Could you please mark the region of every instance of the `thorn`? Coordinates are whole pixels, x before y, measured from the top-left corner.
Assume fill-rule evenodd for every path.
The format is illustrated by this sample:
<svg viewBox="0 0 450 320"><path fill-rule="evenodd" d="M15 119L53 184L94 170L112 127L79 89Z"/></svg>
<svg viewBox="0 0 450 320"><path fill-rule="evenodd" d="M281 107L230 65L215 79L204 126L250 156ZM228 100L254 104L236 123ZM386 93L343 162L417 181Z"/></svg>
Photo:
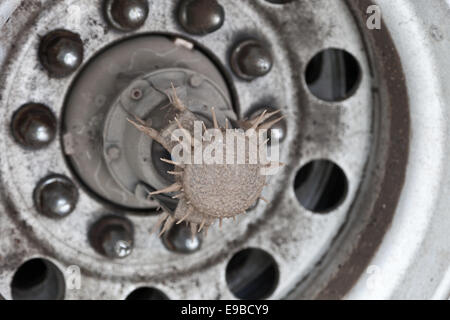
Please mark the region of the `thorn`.
<svg viewBox="0 0 450 320"><path fill-rule="evenodd" d="M171 86L173 91L173 103L172 103L175 108L181 111L185 111L186 109L186 108L178 97L173 82L171 82Z"/></svg>
<svg viewBox="0 0 450 320"><path fill-rule="evenodd" d="M260 197L260 199L268 204L270 203L266 198L262 197Z"/></svg>
<svg viewBox="0 0 450 320"><path fill-rule="evenodd" d="M224 219L220 218L219 223L219 228L222 229L223 224L223 220Z"/></svg>
<svg viewBox="0 0 450 320"><path fill-rule="evenodd" d="M216 129L220 129L220 127L219 127L215 111L215 108L213 107L212 106L211 111L213 119L214 127Z"/></svg>
<svg viewBox="0 0 450 320"><path fill-rule="evenodd" d="M262 146L266 146L270 140L271 139L266 139L262 144Z"/></svg>
<svg viewBox="0 0 450 320"><path fill-rule="evenodd" d="M267 113L267 109L266 112L266 113L262 120L262 122L266 121L275 115L280 113L281 111L282 110L278 110L273 112ZM257 121L258 117L255 117L255 118L249 121L252 125Z"/></svg>
<svg viewBox="0 0 450 320"><path fill-rule="evenodd" d="M199 234L204 227L206 223L206 219L204 218L202 222L198 231Z"/></svg>
<svg viewBox="0 0 450 320"><path fill-rule="evenodd" d="M165 193L169 193L173 192L180 191L181 187L181 185L177 183L174 184L164 189L150 193L151 196Z"/></svg>
<svg viewBox="0 0 450 320"><path fill-rule="evenodd" d="M181 130L184 130L184 128L181 123L177 117L174 118L174 119L178 126Z"/></svg>
<svg viewBox="0 0 450 320"><path fill-rule="evenodd" d="M285 116L283 116L279 118L269 122L262 125L259 129L267 130L270 129L276 124L285 118Z"/></svg>
<svg viewBox="0 0 450 320"><path fill-rule="evenodd" d="M140 118L136 116L134 116L137 122L138 121L141 125L146 126L146 125L145 121Z"/></svg>
<svg viewBox="0 0 450 320"><path fill-rule="evenodd" d="M173 218L169 216L165 223L163 228L159 235L160 238L166 231L167 231L172 227L174 220Z"/></svg>
<svg viewBox="0 0 450 320"><path fill-rule="evenodd" d="M182 176L183 174L182 172L168 171L167 172L168 174L176 176Z"/></svg>
<svg viewBox="0 0 450 320"><path fill-rule="evenodd" d="M204 236L207 237L209 228L209 226L206 226L204 230Z"/></svg>
<svg viewBox="0 0 450 320"><path fill-rule="evenodd" d="M180 220L176 223L178 225L182 223L184 220L185 222L187 218L193 213L193 209L191 207L189 210L188 208L188 213Z"/></svg>
<svg viewBox="0 0 450 320"><path fill-rule="evenodd" d="M183 133L185 137L191 141L191 144L194 148L195 141L192 137L188 130L183 127L181 123L177 117L175 117L175 120L179 128ZM180 142L181 144L181 141Z"/></svg>
<svg viewBox="0 0 450 320"><path fill-rule="evenodd" d="M195 236L197 232L197 224L192 223L190 224L191 232L192 240L196 239L195 238Z"/></svg>
<svg viewBox="0 0 450 320"><path fill-rule="evenodd" d="M160 132L152 128L142 124L137 123L132 120L128 118L127 121L133 125L137 129L148 136L162 145L166 150L170 150L170 147L166 141L161 135Z"/></svg>
<svg viewBox="0 0 450 320"><path fill-rule="evenodd" d="M156 140L160 139L160 133L156 130L152 128L145 125L141 119L137 120L139 123L136 122L128 118L127 117L127 121L133 125L140 131L146 134L152 138Z"/></svg>
<svg viewBox="0 0 450 320"><path fill-rule="evenodd" d="M181 192L180 194L173 196L172 199L180 199L183 195Z"/></svg>
<svg viewBox="0 0 450 320"><path fill-rule="evenodd" d="M273 112L267 113L265 118L266 120L277 114L281 113L281 110L278 110Z"/></svg>
<svg viewBox="0 0 450 320"><path fill-rule="evenodd" d="M236 222L236 216L233 216L233 221Z"/></svg>
<svg viewBox="0 0 450 320"><path fill-rule="evenodd" d="M229 121L226 117L225 122L225 129L228 130L229 128Z"/></svg>
<svg viewBox="0 0 450 320"><path fill-rule="evenodd" d="M180 163L174 162L174 161L162 158L160 158L160 160L166 163L171 164L175 166L181 167L182 165Z"/></svg>
<svg viewBox="0 0 450 320"><path fill-rule="evenodd" d="M264 110L264 111L256 120L252 121L252 125L251 129L256 130L261 123L263 122L267 112L267 110Z"/></svg>
<svg viewBox="0 0 450 320"><path fill-rule="evenodd" d="M164 213L153 228L152 229L151 233L156 233L156 232L160 227L163 222L169 217L169 214L166 212L164 212Z"/></svg>

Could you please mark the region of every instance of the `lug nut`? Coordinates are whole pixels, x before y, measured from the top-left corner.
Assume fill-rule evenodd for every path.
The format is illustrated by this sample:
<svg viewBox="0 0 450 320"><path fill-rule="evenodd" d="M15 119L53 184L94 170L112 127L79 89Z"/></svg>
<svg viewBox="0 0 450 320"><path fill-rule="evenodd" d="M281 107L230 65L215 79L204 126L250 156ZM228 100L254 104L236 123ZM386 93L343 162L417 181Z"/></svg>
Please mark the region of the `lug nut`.
<svg viewBox="0 0 450 320"><path fill-rule="evenodd" d="M203 35L214 32L222 27L225 17L225 13L223 7L219 4L217 0L182 0L178 9L178 20L182 27L189 33L197 35Z"/></svg>
<svg viewBox="0 0 450 320"><path fill-rule="evenodd" d="M197 234L192 238L191 230L184 223L179 225L175 225L167 232L163 236L162 240L167 249L179 253L188 254L193 253L201 249L202 242L202 238L201 234Z"/></svg>
<svg viewBox="0 0 450 320"><path fill-rule="evenodd" d="M127 32L136 30L143 26L148 17L149 13L149 8L147 0L106 0L106 4L105 8L106 12L106 16L110 24L115 28L121 31Z"/></svg>
<svg viewBox="0 0 450 320"><path fill-rule="evenodd" d="M58 175L52 175L42 180L37 186L34 192L34 199L36 208L40 213L53 218L64 218L74 211L79 197L78 190L72 181L64 176Z"/></svg>
<svg viewBox="0 0 450 320"><path fill-rule="evenodd" d="M70 31L62 30L55 30L44 37L41 42L39 50L39 56L42 64L47 70L52 77L61 78L69 75L75 71L82 63L84 54L83 43L79 35Z"/></svg>
<svg viewBox="0 0 450 320"><path fill-rule="evenodd" d="M252 80L258 77L261 77L269 73L273 65L273 60L270 50L257 40L248 40L238 44L232 52L231 59L231 67L237 76L245 80Z"/></svg>
<svg viewBox="0 0 450 320"><path fill-rule="evenodd" d="M23 106L13 115L11 127L13 135L16 141L26 148L36 150L44 147L50 144L55 139L57 122L55 117L49 108L41 104L31 103Z"/></svg>
<svg viewBox="0 0 450 320"><path fill-rule="evenodd" d="M134 232L132 224L128 219L122 217L110 215L111 216L106 216L97 221L91 228L89 234L89 238L92 246L101 254L112 259L122 259L127 257L132 253L134 242Z"/></svg>

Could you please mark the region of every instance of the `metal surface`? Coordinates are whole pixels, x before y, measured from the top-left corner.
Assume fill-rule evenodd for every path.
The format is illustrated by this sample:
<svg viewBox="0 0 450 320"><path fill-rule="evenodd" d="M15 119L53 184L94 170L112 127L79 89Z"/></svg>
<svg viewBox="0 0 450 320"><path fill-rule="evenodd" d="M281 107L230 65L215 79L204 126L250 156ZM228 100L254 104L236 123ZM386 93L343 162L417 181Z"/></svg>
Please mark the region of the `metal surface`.
<svg viewBox="0 0 450 320"><path fill-rule="evenodd" d="M121 31L131 31L139 29L145 22L148 16L149 12L149 6L148 1L144 0L104 0L104 11L109 23L115 28Z"/></svg>
<svg viewBox="0 0 450 320"><path fill-rule="evenodd" d="M368 1L326 1L293 1L283 5L275 1L221 1L227 19L220 29L190 42L208 52L206 61L219 70L220 76L211 80L228 90L240 119L260 107L273 106L287 116L281 155L287 166L279 175L272 177L264 197L272 201L270 205L260 203L236 224L224 224L223 229L216 228L203 240L201 249L187 255L176 254L148 232L159 217L136 215L128 216L134 227L134 249L128 257L113 262L97 253L86 236L90 226L107 212L126 213L122 208L106 205L84 189L80 190L80 200L74 212L60 222L36 213L32 195L37 183L51 172L73 177L62 152L69 150L67 137L41 151L31 152L19 146L9 132L12 116L20 106L31 101L48 105L60 120L68 115L62 112L66 95L75 91L77 83L84 83L83 97L78 104L80 119L96 120L89 106L110 106L115 97L134 79L151 71L135 72L122 83L115 80L130 64L106 59L121 44L146 38L139 37L121 42L135 33L124 34L112 31L100 13L101 1L35 1L24 1L2 28L0 39L0 102L2 106L0 145L4 152L0 158L2 190L1 197L0 234L9 235L0 241L0 293L7 299L12 298L10 284L16 271L22 263L35 257L45 257L63 271L74 264L82 269L82 290L66 289L65 298L124 298L141 287L156 287L171 299L235 298L226 279L226 269L232 256L246 248L260 248L274 259L278 274L277 285L269 298L295 297L402 298L447 298L449 294L449 228L447 191L450 181L446 158L448 105L448 43L450 35L446 14L450 4L446 1L376 1L382 8L386 31L374 33L365 29L364 19ZM84 74L61 79L49 78L36 59L40 36L61 28L61 17L68 14L63 27L80 34L84 42L85 55L83 73L101 56L112 83L119 83L113 95L97 94L103 83L93 80L98 72L91 72L91 81L81 81ZM340 48L352 54L359 63L362 76L352 95L343 101L327 102L318 99L309 91L304 76L308 63L317 53L329 48ZM339 165L348 179L348 193L341 205L325 215L313 214L298 203L293 187L297 171L312 160L328 159ZM273 68L267 75L250 82L233 77L229 63L232 48L249 37L265 40L273 54ZM163 32L185 36L176 18L177 1L165 1L149 10L149 16L139 31L143 33ZM370 286L373 267L381 272L383 286ZM121 151L111 147L104 150L108 158L121 158ZM11 11L13 1L0 3L0 17ZM149 53L139 50L124 58L130 60ZM146 94L137 90L129 96L138 101ZM410 104L412 136L409 132L408 99ZM405 186L401 182L409 155ZM418 35L418 41L410 41L411 33ZM389 43L387 28L396 47ZM81 6L84 15L75 14ZM402 194L398 206L395 196ZM110 187L111 180L100 183ZM187 68L185 64L169 66Z"/></svg>
<svg viewBox="0 0 450 320"><path fill-rule="evenodd" d="M236 75L241 78L247 80L252 80L258 77L261 77L269 73L273 66L273 61L271 53L265 45L256 40L246 40L236 46L231 55L231 65Z"/></svg>
<svg viewBox="0 0 450 320"><path fill-rule="evenodd" d="M65 30L60 29L51 32L43 37L40 44L39 51L39 55L41 63L48 71L51 76L59 78L67 76L74 72L82 63L83 59L83 42L78 34Z"/></svg>
<svg viewBox="0 0 450 320"><path fill-rule="evenodd" d="M178 20L182 27L189 33L197 35L203 35L214 32L222 27L225 19L225 12L223 8L217 0L181 0L178 9Z"/></svg>
<svg viewBox="0 0 450 320"><path fill-rule="evenodd" d="M211 97L207 99L208 89L188 86L179 93L185 97L187 92L194 94L191 100L184 102L195 111L205 115L208 111L206 105L217 102L219 107L229 110L228 117L234 119L229 91L222 75L210 59L198 48L190 49L176 43L177 38L160 35L147 35L129 39L118 43L101 52L86 66L75 80L67 97L63 114L62 132L64 143L64 151L68 158L69 163L84 185L97 196L111 203L118 204L130 210L154 207L156 203L151 203L134 195L139 178L157 189L168 184L156 170L141 170L152 163L153 159L151 152L152 141L134 130L126 120L138 116L146 119L155 115L154 124L159 128L169 120L165 107L169 102L164 90L169 89L172 80L176 86L185 86L190 76L199 75L201 80L208 78L202 85L216 88ZM116 160L108 159L108 149L113 146L127 148L130 152L122 152ZM188 69L187 73L172 74L175 78L170 80L165 71L157 70L179 68ZM144 97L137 99L132 94L135 89L145 90ZM201 98L198 93L204 92Z"/></svg>
<svg viewBox="0 0 450 320"><path fill-rule="evenodd" d="M348 298L401 299L448 299L450 295L450 283L449 270L450 252L448 230L450 223L448 213L449 169L447 157L450 145L448 140L449 116L448 104L450 97L450 92L447 85L449 78L448 52L450 35L450 27L448 23L448 12L450 5L449 1L436 1L432 3L425 1L387 1L381 0L377 2L382 10L385 23L391 34L403 65L405 81L408 87L412 132L410 138L410 149L406 180L396 213L379 249L369 265L378 272L377 276L383 285L373 286L368 291L364 286L371 274L367 272L347 296ZM412 33L417 41L410 41Z"/></svg>
<svg viewBox="0 0 450 320"><path fill-rule="evenodd" d="M88 193L81 191L79 204L74 212L61 223L36 216L30 208L30 187L47 174L51 162L51 170L69 176L73 176L65 161L60 143L45 152L33 154L26 153L6 135L2 134L2 145L7 152L1 160L4 203L9 203L8 214L2 216L2 232L10 233L11 228L21 238L25 237L40 245L31 248L26 240L12 252L7 243L1 245L4 255L15 255L7 267L2 267L0 292L10 299L8 281L20 263L32 256L43 255L51 258L63 271L70 265L79 265L83 274L83 290L67 290L65 298L124 298L135 289L144 286L156 287L172 298L234 298L225 281L225 270L230 258L244 247L250 246L263 249L275 259L280 277L272 298L284 297L294 285L313 271L313 267L327 251L348 216L364 172L370 144L372 114L369 69L361 38L348 8L341 2L293 2L286 7L272 5L264 1L239 1L239 7L233 1L221 2L227 15L227 22L220 30L194 40L203 48L207 48L213 61L219 65L234 98L235 109L241 117L257 106L280 108L286 117L287 133L281 149L281 161L289 164L280 174L271 178L263 196L273 203L268 205L262 202L249 214L241 218L238 224L224 223L223 229L213 228L203 242L202 249L190 255L174 255L155 237L148 234L159 217L129 216L135 227L135 246L131 255L115 263L99 256L86 240L87 228L107 211L118 208L106 208ZM42 70L33 68L36 63L35 48L38 38L29 34L45 34L60 27L59 17L71 7L64 2L33 1L33 5L19 8L9 23L3 27L2 43L8 43L9 38L17 38L15 50L11 51L2 71L2 102L7 120L25 98L44 103L61 116L65 96L82 75L57 80L48 78ZM358 59L364 75L356 93L345 102L326 104L310 95L303 79L304 68L314 55L325 48L343 46ZM350 181L348 196L339 208L328 215L317 216L301 207L295 197L292 186L297 170L312 159L326 157L340 164ZM266 42L272 47L274 66L270 73L252 82L241 81L230 76L229 55L231 49L249 34ZM65 27L80 34L84 40L85 62L91 61L100 50L131 35L104 31L110 28L99 13L99 3L91 1L76 1L83 9L82 24L76 19L65 21ZM165 2L152 8L141 32L160 30L170 33L182 33L177 20L157 18L170 17L177 8L175 2ZM79 107L102 105L112 98L101 99L87 86ZM120 73L121 62L105 62L112 72ZM285 24L286 12L293 14L288 18L309 23ZM17 217L27 225L24 235L17 227ZM335 11L340 13L331 25L327 18ZM41 164L28 169L23 164L31 161ZM95 117L84 111L78 112L95 122ZM26 32L28 18L35 21ZM104 181L103 186L109 186L112 182ZM139 50L132 55L141 56ZM22 36L15 36L19 29Z"/></svg>
<svg viewBox="0 0 450 320"><path fill-rule="evenodd" d="M66 177L58 175L52 175L45 178L39 183L34 191L34 198L36 209L41 213L54 218L62 218L67 216L75 210L79 197L78 191L75 185Z"/></svg>
<svg viewBox="0 0 450 320"><path fill-rule="evenodd" d="M57 128L57 120L49 108L41 104L30 103L21 107L13 116L11 123L11 127L12 133L17 142L27 148L34 149L39 149L47 146L55 139Z"/></svg>
<svg viewBox="0 0 450 320"><path fill-rule="evenodd" d="M109 215L101 218L96 222L93 225L89 231L89 239L93 247L101 254L112 259L123 259L129 256L132 252L134 244L134 229L132 223L126 218L118 216Z"/></svg>

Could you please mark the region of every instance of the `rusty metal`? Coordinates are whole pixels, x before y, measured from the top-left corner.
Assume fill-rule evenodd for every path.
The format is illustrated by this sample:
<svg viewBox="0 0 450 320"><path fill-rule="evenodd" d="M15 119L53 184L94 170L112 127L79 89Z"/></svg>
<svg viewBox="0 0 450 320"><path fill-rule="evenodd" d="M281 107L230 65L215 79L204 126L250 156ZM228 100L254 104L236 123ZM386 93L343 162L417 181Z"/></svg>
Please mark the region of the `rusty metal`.
<svg viewBox="0 0 450 320"><path fill-rule="evenodd" d="M105 0L104 8L106 17L109 23L115 28L121 31L125 31L126 32L136 30L143 26L149 14L149 5L147 0Z"/></svg>
<svg viewBox="0 0 450 320"><path fill-rule="evenodd" d="M131 255L134 244L134 229L132 224L128 219L117 216L109 215L103 217L92 225L89 231L89 238L92 246L101 254L112 259L124 259Z"/></svg>
<svg viewBox="0 0 450 320"><path fill-rule="evenodd" d="M21 107L14 115L12 119L11 126L12 133L18 143L27 148L34 149L34 150L43 148L49 145L55 139L57 128L57 120L49 108L44 105L35 103L30 103Z"/></svg>
<svg viewBox="0 0 450 320"><path fill-rule="evenodd" d="M34 199L36 208L40 213L53 218L65 218L75 210L79 198L79 194L77 188L72 181L66 177L59 175L51 175L39 182L34 191Z"/></svg>
<svg viewBox="0 0 450 320"><path fill-rule="evenodd" d="M216 31L222 27L225 19L225 12L223 8L217 0L181 0L178 9L178 20L180 24L188 33L196 35L204 35Z"/></svg>
<svg viewBox="0 0 450 320"><path fill-rule="evenodd" d="M42 38L39 50L39 55L41 63L48 71L51 76L58 78L67 76L74 72L81 64L83 60L83 42L78 34L65 30L54 30Z"/></svg>
<svg viewBox="0 0 450 320"><path fill-rule="evenodd" d="M236 75L241 78L247 80L252 80L258 77L264 76L269 73L273 66L273 59L270 50L263 44L259 41L255 40L247 40L238 44L233 50L231 57L231 66Z"/></svg>

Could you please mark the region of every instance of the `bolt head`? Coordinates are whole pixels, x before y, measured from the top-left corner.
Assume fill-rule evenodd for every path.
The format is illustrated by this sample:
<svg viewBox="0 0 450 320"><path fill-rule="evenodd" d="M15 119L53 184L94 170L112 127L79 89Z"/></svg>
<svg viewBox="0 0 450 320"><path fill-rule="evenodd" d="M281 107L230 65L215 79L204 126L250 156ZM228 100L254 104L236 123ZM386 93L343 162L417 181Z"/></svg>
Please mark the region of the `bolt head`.
<svg viewBox="0 0 450 320"><path fill-rule="evenodd" d="M132 246L130 242L125 240L119 239L121 240L117 240L114 247L114 253L117 258L124 258L130 255L132 251Z"/></svg>
<svg viewBox="0 0 450 320"><path fill-rule="evenodd" d="M181 26L189 33L196 35L203 35L214 32L222 27L225 17L225 12L222 6L218 2L217 0L182 0L178 9L178 19Z"/></svg>
<svg viewBox="0 0 450 320"><path fill-rule="evenodd" d="M82 63L84 54L84 50L82 41L79 35L69 31L63 30L55 30L44 37L41 42L39 52L40 59L42 64L47 70L52 77L60 78L72 74Z"/></svg>
<svg viewBox="0 0 450 320"><path fill-rule="evenodd" d="M41 104L30 103L23 106L14 114L11 125L12 133L16 141L26 148L36 150L44 147L50 144L55 139L57 122L55 117L49 108Z"/></svg>
<svg viewBox="0 0 450 320"><path fill-rule="evenodd" d="M143 26L148 17L149 13L149 6L147 0L107 0L106 5L106 15L108 18L110 24L118 30L127 32L136 30Z"/></svg>
<svg viewBox="0 0 450 320"><path fill-rule="evenodd" d="M190 254L199 251L201 248L203 239L202 238L202 234L197 234L192 238L191 229L184 224L179 225L175 225L167 232L163 236L162 240L167 249L174 252L185 254Z"/></svg>
<svg viewBox="0 0 450 320"><path fill-rule="evenodd" d="M129 256L132 252L134 244L134 230L131 221L123 217L110 215L100 218L91 228L89 234L89 238L92 245L100 254L112 259L123 259Z"/></svg>
<svg viewBox="0 0 450 320"><path fill-rule="evenodd" d="M269 49L259 41L253 40L248 40L243 42L242 42L236 46L232 53L231 60L231 65L233 70L237 76L245 80L252 80L258 77L261 77L267 74L271 71L273 64L273 58Z"/></svg>
<svg viewBox="0 0 450 320"><path fill-rule="evenodd" d="M40 213L53 218L62 218L66 217L73 212L78 202L79 196L77 188L71 180L61 175L52 175L42 180L37 186L34 193L35 206Z"/></svg>

